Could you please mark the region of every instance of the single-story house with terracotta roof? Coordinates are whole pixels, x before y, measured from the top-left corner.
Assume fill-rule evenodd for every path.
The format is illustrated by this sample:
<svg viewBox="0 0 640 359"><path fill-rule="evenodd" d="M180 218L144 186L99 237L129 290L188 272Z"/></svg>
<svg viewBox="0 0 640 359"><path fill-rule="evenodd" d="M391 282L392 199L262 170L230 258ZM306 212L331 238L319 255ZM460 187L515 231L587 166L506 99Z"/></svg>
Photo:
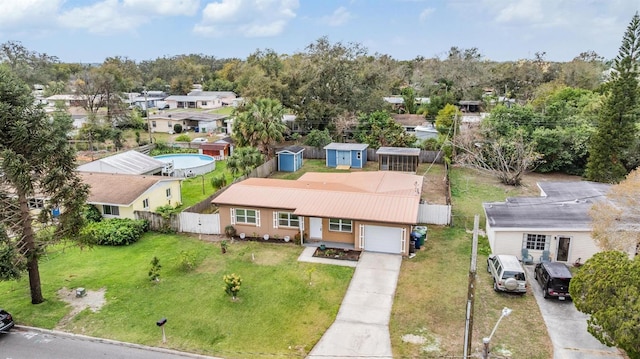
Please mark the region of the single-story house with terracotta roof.
<svg viewBox="0 0 640 359"><path fill-rule="evenodd" d="M135 218L134 211L152 211L161 206L168 205L175 206L181 203L180 178L156 176L148 176L102 173L80 172L83 182L90 186L90 193L86 202L95 206L105 218Z"/></svg>
<svg viewBox="0 0 640 359"><path fill-rule="evenodd" d="M538 182L541 193L540 197L512 197L503 202L483 203L486 220L486 231L491 249L494 254L508 254L522 257L522 248L527 248L528 252L537 261L544 251L548 250L551 260L570 264L579 260L584 262L600 250L591 236L592 231L589 210L595 202L605 200L611 185L586 181Z"/></svg>
<svg viewBox="0 0 640 359"><path fill-rule="evenodd" d="M331 173L306 173L297 180L289 180L262 178L250 178L232 185L211 202L219 208L221 228L232 224L238 233L286 237L293 237L301 233L302 242L338 243L351 249L408 255L411 229L417 222L423 177L405 173L380 171L374 172Z"/></svg>

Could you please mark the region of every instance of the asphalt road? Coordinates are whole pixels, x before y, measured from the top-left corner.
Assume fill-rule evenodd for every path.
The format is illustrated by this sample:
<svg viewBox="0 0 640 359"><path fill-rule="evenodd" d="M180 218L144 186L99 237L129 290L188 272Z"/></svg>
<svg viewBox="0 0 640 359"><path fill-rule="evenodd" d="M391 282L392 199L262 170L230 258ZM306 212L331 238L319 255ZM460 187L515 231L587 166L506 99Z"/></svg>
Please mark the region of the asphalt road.
<svg viewBox="0 0 640 359"><path fill-rule="evenodd" d="M542 290L539 284L534 278L533 265L526 265L528 279L548 330L554 349L554 359L593 359L624 358L619 351L615 348L608 347L602 344L587 331L587 315L578 311L570 300L560 301L556 299L544 299L542 295Z"/></svg>
<svg viewBox="0 0 640 359"><path fill-rule="evenodd" d="M0 359L91 359L98 358L121 359L182 359L189 358L212 359L208 357L157 348L147 347L125 343L55 332L20 328L15 328L8 333L0 336Z"/></svg>

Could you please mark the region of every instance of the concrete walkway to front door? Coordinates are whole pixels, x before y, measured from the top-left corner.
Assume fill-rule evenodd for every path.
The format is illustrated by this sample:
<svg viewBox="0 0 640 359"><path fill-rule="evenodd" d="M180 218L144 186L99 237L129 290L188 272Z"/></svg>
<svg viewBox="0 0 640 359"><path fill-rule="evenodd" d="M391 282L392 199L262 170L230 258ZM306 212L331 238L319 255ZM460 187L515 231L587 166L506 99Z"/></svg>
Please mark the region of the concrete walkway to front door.
<svg viewBox="0 0 640 359"><path fill-rule="evenodd" d="M335 321L312 350L307 358L325 359L330 358L361 357L392 358L391 342L388 326L394 297L402 260L400 255L367 252L363 252L359 260L354 274L346 293Z"/></svg>

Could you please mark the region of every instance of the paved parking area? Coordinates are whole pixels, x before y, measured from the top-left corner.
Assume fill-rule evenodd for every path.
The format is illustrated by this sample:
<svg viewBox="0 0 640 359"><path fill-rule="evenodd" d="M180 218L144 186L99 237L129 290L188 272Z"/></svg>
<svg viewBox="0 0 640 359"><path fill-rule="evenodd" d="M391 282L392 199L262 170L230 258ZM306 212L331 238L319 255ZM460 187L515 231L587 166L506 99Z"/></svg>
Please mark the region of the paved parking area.
<svg viewBox="0 0 640 359"><path fill-rule="evenodd" d="M548 330L554 349L554 359L594 359L617 358L624 358L618 349L608 347L602 344L587 331L587 315L578 311L570 300L562 301L555 299L544 299L542 295L542 290L539 284L534 278L533 265L524 266L527 271L528 279Z"/></svg>

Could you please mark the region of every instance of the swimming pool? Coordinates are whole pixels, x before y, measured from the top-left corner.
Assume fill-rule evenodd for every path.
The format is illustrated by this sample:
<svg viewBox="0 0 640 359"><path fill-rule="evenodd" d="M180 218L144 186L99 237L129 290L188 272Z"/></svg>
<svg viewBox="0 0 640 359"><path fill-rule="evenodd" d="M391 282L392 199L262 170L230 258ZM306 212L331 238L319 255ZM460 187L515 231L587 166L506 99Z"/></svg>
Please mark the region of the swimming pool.
<svg viewBox="0 0 640 359"><path fill-rule="evenodd" d="M175 177L190 177L211 172L211 171L215 170L215 159L211 156L199 154L169 154L156 156L154 158L163 162L166 164L163 170L163 174Z"/></svg>

